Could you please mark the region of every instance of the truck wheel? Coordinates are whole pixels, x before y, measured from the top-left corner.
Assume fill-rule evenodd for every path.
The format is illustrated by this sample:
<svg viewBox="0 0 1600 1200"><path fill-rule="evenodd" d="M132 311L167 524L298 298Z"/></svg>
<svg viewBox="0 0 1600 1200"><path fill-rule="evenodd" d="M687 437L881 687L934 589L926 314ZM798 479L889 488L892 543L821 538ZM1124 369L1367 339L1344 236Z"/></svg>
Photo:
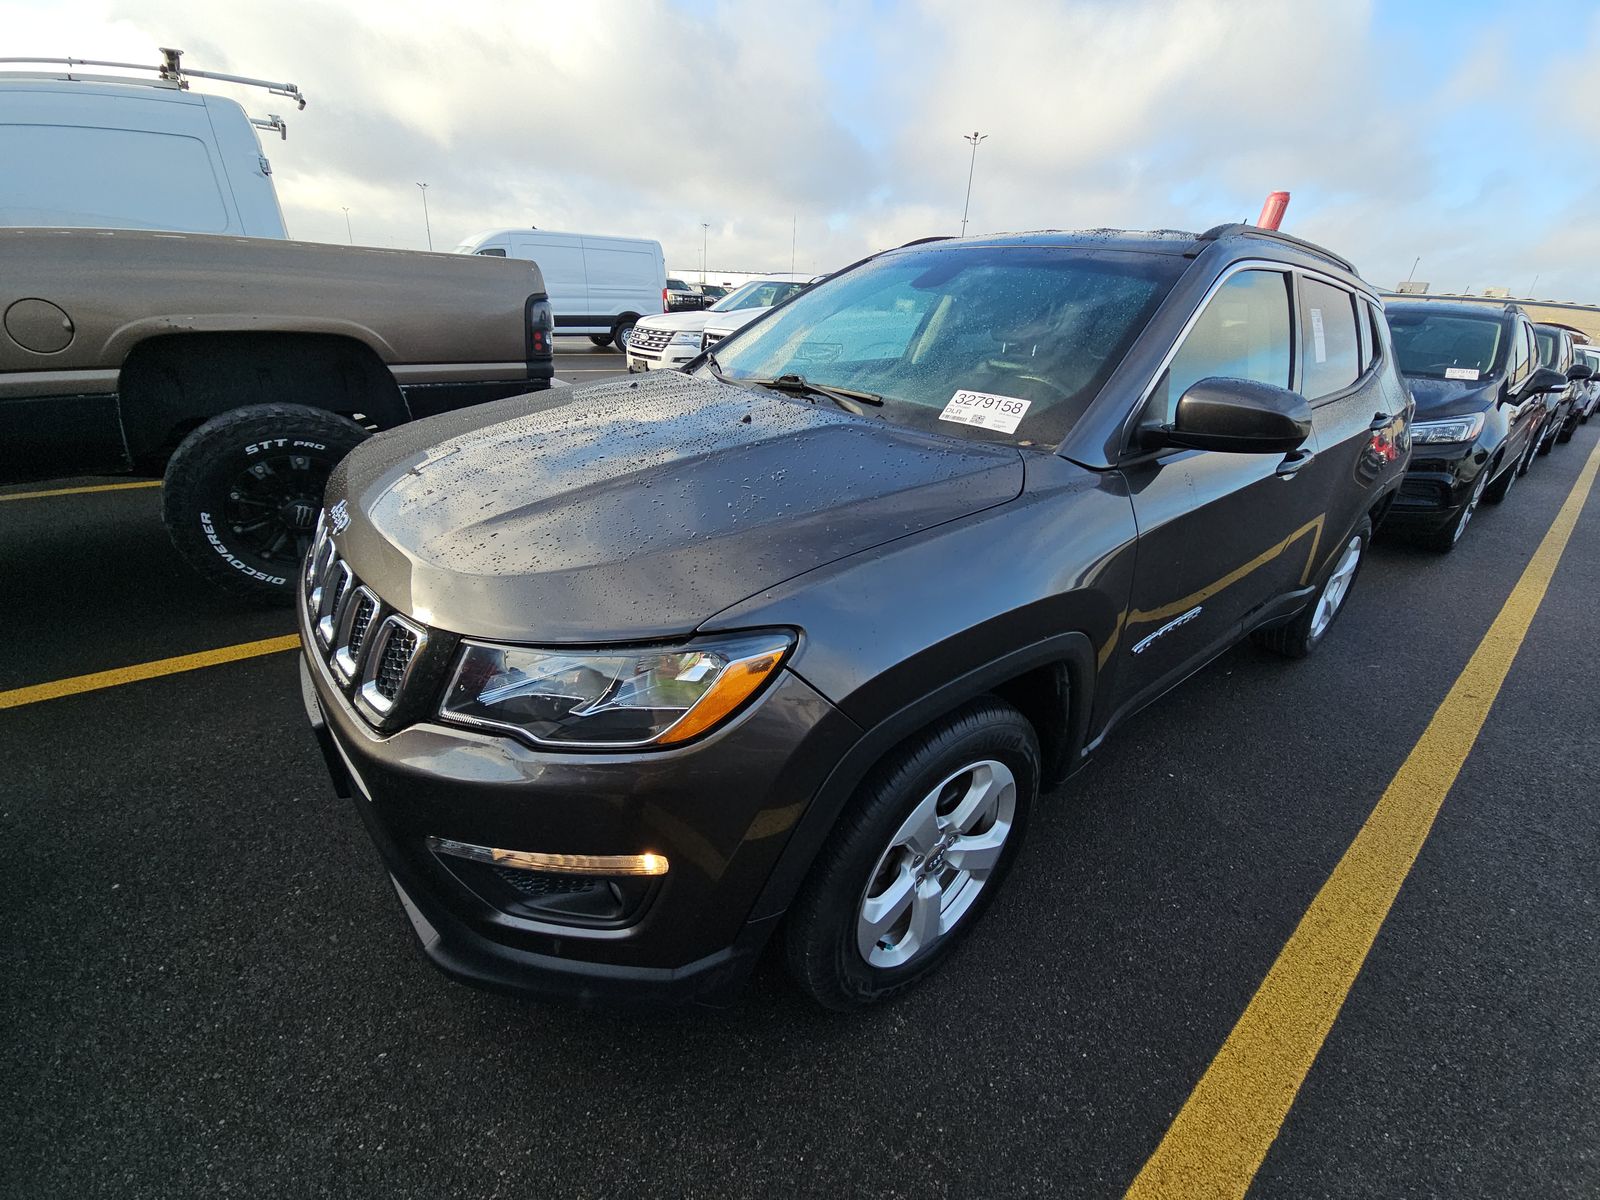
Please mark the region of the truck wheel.
<svg viewBox="0 0 1600 1200"><path fill-rule="evenodd" d="M610 346L612 342L612 337L603 335L590 335L589 339L596 347L603 348Z"/></svg>
<svg viewBox="0 0 1600 1200"><path fill-rule="evenodd" d="M269 604L290 604L297 565L309 546L330 472L349 451L368 436L365 429L342 416L309 407L277 404L246 407L221 414L201 424L184 439L168 462L163 484L163 519L177 551L206 579L235 595Z"/></svg>
<svg viewBox="0 0 1600 1200"><path fill-rule="evenodd" d="M995 698L980 698L918 735L880 764L862 785L817 858L788 915L784 941L790 973L804 992L829 1009L855 1009L890 997L932 971L969 932L998 889L1019 848L1040 779L1040 753L1035 732L1022 713Z"/></svg>

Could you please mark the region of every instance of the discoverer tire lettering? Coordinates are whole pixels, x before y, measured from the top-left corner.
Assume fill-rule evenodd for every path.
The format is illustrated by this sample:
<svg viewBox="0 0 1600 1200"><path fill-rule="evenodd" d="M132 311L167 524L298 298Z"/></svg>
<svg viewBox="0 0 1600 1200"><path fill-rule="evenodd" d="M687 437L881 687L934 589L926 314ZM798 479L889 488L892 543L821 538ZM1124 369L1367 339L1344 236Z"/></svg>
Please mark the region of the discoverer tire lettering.
<svg viewBox="0 0 1600 1200"><path fill-rule="evenodd" d="M163 517L177 551L203 576L236 595L262 603L287 604L292 600L293 569L309 540L329 472L368 432L338 414L298 405L260 405L229 411L202 424L187 436L169 461L163 487Z"/></svg>

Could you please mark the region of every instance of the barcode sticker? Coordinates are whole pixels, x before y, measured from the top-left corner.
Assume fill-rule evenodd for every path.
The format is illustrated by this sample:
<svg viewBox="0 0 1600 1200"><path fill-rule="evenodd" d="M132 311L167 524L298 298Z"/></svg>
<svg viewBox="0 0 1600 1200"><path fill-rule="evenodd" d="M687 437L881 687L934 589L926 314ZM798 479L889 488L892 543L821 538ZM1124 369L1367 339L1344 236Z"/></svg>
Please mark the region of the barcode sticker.
<svg viewBox="0 0 1600 1200"><path fill-rule="evenodd" d="M1321 308L1313 307L1309 310L1313 336L1314 359L1317 364L1326 363L1327 353L1323 314Z"/></svg>
<svg viewBox="0 0 1600 1200"><path fill-rule="evenodd" d="M1472 368L1466 368L1450 367L1445 370L1445 378L1451 380L1477 381L1480 377L1480 370Z"/></svg>
<svg viewBox="0 0 1600 1200"><path fill-rule="evenodd" d="M959 389L954 394L938 419L988 429L1008 434L1015 432L1031 404L1030 400Z"/></svg>

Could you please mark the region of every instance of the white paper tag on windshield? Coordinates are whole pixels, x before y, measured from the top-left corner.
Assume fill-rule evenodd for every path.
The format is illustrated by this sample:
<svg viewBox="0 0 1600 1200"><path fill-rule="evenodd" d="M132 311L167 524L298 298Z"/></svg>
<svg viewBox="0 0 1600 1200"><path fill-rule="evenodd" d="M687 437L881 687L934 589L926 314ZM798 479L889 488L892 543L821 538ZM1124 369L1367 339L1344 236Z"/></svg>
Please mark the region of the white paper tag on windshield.
<svg viewBox="0 0 1600 1200"><path fill-rule="evenodd" d="M1031 404L1029 400L973 391L957 390L940 415L939 419L988 429L1009 434L1015 432Z"/></svg>
<svg viewBox="0 0 1600 1200"><path fill-rule="evenodd" d="M1310 317L1313 335L1315 363L1326 363L1327 355L1325 332L1322 310L1313 306L1310 310Z"/></svg>
<svg viewBox="0 0 1600 1200"><path fill-rule="evenodd" d="M1475 381L1480 378L1480 371L1477 369L1452 367L1445 370L1445 379L1456 380Z"/></svg>

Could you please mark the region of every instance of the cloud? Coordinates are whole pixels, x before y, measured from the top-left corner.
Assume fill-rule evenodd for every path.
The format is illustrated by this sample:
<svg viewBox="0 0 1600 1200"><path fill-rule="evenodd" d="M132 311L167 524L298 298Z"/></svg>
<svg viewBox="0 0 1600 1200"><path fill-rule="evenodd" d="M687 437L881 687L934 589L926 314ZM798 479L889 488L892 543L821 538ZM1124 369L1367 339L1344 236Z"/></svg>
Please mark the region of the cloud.
<svg viewBox="0 0 1600 1200"><path fill-rule="evenodd" d="M1418 254L1438 287L1523 286L1536 275L1572 295L1592 289L1593 251L1561 237L1600 185L1570 139L1598 140L1580 117L1600 104L1600 75L1577 67L1600 58L1600 23L1576 23L1557 135L1543 134L1535 176L1512 135L1519 105L1512 66L1529 52L1516 21L1469 23L1442 7L1421 29L1401 30L1367 2L1241 4L1233 0L990 0L980 11L958 0L784 3L693 0L534 6L502 0L462 0L446 9L416 0L223 6L191 0L0 0L0 21L17 51L153 59L156 45L183 45L193 66L295 80L311 99L285 143L266 146L294 234L343 241L347 205L357 241L420 247L424 231L417 182L426 181L436 247L480 229L519 224L658 237L676 271L698 265L704 221L712 266L731 270L788 269L792 229L798 269L834 267L889 244L959 229L970 151L961 134L984 130L972 195L972 231L1106 225L1195 228L1253 216L1267 190L1293 191L1287 227L1349 255L1382 285L1403 277ZM235 91L253 114L279 110L276 99Z"/></svg>

